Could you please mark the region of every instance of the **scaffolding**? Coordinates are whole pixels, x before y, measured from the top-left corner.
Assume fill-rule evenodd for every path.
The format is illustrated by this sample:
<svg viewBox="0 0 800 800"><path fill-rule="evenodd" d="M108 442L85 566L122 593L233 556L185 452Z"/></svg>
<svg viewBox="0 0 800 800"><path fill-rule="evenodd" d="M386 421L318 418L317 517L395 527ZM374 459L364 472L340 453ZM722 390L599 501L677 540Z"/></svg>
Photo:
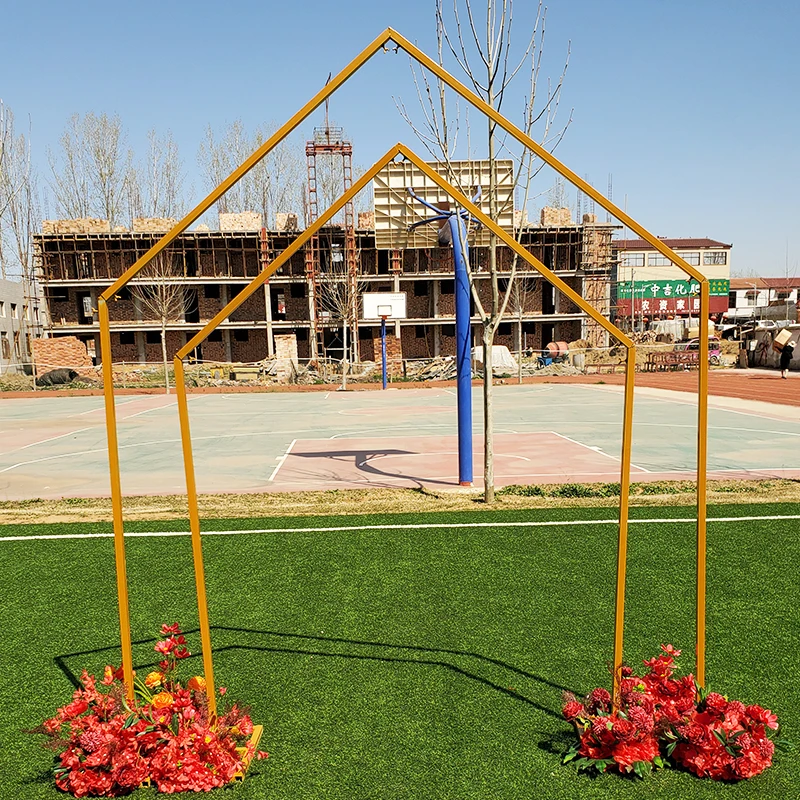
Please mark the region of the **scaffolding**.
<svg viewBox="0 0 800 800"><path fill-rule="evenodd" d="M335 178L341 177L341 186L333 187L335 195L349 190L352 185L352 143L344 139L343 128L329 126L326 109L325 125L314 130L313 139L307 142L306 149L308 180L308 225L312 225L319 217L319 193L317 167L318 155L331 159L331 172ZM355 215L354 204L351 200L344 205L344 256L348 285L349 307L342 324L351 332L353 360L358 361L358 305L357 298L358 264L355 230ZM321 264L319 234L314 234L305 249L306 276L309 284L309 310L311 321L311 357L315 360L324 350L324 325L320 303L320 283L324 279ZM337 172L340 158L341 173Z"/></svg>

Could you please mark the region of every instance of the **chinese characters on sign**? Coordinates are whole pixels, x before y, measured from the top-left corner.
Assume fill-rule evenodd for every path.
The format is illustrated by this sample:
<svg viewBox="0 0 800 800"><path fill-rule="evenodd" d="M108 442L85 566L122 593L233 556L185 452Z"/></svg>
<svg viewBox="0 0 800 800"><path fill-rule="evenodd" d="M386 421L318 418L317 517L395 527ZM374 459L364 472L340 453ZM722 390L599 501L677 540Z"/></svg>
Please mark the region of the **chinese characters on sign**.
<svg viewBox="0 0 800 800"><path fill-rule="evenodd" d="M700 310L700 283L692 280L654 280L652 281L622 282L618 283L618 312L623 316L635 313L662 315L667 314L686 314L695 313ZM729 286L729 280L718 279L709 281L710 309L711 313L723 313L727 310Z"/></svg>

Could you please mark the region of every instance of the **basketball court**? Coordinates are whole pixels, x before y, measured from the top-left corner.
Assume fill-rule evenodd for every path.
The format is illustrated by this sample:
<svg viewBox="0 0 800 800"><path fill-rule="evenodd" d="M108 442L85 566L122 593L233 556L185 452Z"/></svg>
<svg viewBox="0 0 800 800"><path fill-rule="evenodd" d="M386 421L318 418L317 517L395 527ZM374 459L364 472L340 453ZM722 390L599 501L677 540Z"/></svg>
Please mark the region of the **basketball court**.
<svg viewBox="0 0 800 800"><path fill-rule="evenodd" d="M456 390L445 388L359 392L198 394L188 396L199 492L208 493L327 490L361 487L425 487L435 490L457 489ZM594 384L496 386L495 485L619 480L622 403L621 387ZM106 496L110 493L102 397L44 397L36 399L5 399L0 404L0 500L18 500L41 498ZM800 477L800 418L796 408L712 396L709 418L709 477ZM184 494L185 490L177 411L173 395L118 396L117 402L123 492L130 495ZM693 478L696 441L696 406L689 394L644 388L636 390L632 477L634 481ZM481 390L473 387L473 434L475 486L481 486L482 466Z"/></svg>

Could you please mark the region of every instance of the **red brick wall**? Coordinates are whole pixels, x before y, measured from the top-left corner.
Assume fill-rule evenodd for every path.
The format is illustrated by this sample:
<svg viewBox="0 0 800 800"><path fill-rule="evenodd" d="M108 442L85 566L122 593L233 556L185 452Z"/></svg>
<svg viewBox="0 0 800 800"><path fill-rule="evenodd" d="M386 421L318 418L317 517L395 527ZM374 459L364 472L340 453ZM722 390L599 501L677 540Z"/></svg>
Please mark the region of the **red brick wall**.
<svg viewBox="0 0 800 800"><path fill-rule="evenodd" d="M50 370L61 367L68 367L78 371L93 374L92 363L85 346L77 337L71 336L43 339L33 339L32 344L34 361L37 374L41 374Z"/></svg>
<svg viewBox="0 0 800 800"><path fill-rule="evenodd" d="M210 341L207 339L202 345L202 359L205 361L226 361L225 346L224 340L222 341Z"/></svg>
<svg viewBox="0 0 800 800"><path fill-rule="evenodd" d="M267 357L267 351L266 332L263 330L250 330L248 333L248 341L244 342L235 340L234 334L231 330L231 340L232 360L243 362L254 362L262 360Z"/></svg>
<svg viewBox="0 0 800 800"><path fill-rule="evenodd" d="M112 301L108 303L109 319L112 322L127 322L135 319L134 308L134 304L132 299Z"/></svg>
<svg viewBox="0 0 800 800"><path fill-rule="evenodd" d="M263 322L266 318L264 290L260 288L250 297L234 312L230 316L231 322L240 321L250 321Z"/></svg>
<svg viewBox="0 0 800 800"><path fill-rule="evenodd" d="M374 328L360 328L359 345L359 354L362 361L377 361L380 357L380 334L379 329ZM370 336L365 338L361 338L366 332L370 332Z"/></svg>
<svg viewBox="0 0 800 800"><path fill-rule="evenodd" d="M400 281L400 291L405 292L407 299L407 318L426 318L432 316L433 310L433 281ZM424 285L427 287L428 295L418 296L415 295L415 287L420 287Z"/></svg>
<svg viewBox="0 0 800 800"><path fill-rule="evenodd" d="M434 356L435 326L425 326L425 336L420 338L416 337L416 326L410 325L401 327L401 335L404 358L409 359L432 358Z"/></svg>
<svg viewBox="0 0 800 800"><path fill-rule="evenodd" d="M112 361L116 363L123 361L127 363L137 363L139 360L138 349L135 340L133 344L126 344L124 345L120 343L120 334L115 332L111 332L112 356Z"/></svg>

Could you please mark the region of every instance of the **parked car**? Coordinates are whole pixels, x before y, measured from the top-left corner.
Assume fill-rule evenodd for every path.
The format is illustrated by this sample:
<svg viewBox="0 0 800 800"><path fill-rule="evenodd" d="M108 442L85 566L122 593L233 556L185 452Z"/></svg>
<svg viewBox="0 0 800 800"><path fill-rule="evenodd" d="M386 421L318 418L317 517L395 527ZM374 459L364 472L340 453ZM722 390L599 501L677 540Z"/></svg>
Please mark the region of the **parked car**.
<svg viewBox="0 0 800 800"><path fill-rule="evenodd" d="M708 342L708 351L709 363L715 365L719 365L721 352L720 345L720 340L716 337L709 337ZM675 343L674 350L679 351L699 351L700 347L700 338L696 338L683 342Z"/></svg>

